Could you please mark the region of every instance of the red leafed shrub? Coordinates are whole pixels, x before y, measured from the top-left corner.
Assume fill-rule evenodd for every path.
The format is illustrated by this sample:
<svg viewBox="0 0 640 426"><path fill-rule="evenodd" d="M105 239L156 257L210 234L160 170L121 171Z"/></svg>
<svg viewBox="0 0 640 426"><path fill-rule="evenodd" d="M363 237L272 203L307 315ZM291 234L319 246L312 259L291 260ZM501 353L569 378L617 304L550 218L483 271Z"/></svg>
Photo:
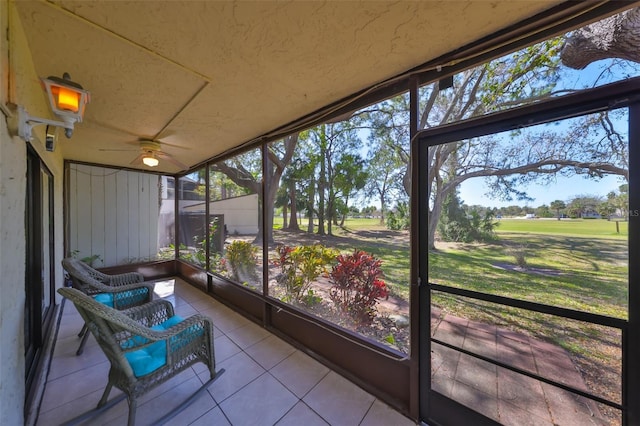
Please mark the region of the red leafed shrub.
<svg viewBox="0 0 640 426"><path fill-rule="evenodd" d="M330 275L331 286L330 296L337 308L348 315L360 325L370 324L376 314L375 306L379 299L388 297L388 288L382 279L383 273L380 266L382 261L363 251L355 250L353 254L337 256L338 264L334 266Z"/></svg>

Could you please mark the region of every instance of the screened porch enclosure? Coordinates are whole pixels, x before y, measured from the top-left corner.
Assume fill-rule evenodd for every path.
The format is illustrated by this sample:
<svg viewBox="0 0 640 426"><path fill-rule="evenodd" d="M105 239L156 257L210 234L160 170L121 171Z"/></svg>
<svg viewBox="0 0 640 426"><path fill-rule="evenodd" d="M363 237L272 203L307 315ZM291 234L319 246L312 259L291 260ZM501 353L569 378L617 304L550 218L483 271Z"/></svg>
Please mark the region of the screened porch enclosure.
<svg viewBox="0 0 640 426"><path fill-rule="evenodd" d="M190 165L181 170L136 168L116 154L88 157L91 150L119 151L87 144L81 155L65 157L58 173L51 173L38 153L31 149L29 183L39 190L32 194L28 227L47 246L42 251L32 242L31 281L42 271L45 287L28 295L27 346L46 336L36 325L50 326L55 299L53 240L64 239L64 252L108 273L136 271L159 284L157 296L219 318L221 349L230 365L242 370L257 363L259 374L237 389L212 390L198 409L183 419L188 424L225 417L231 424L249 422L231 400L260 396L252 380L284 391L286 402L265 424L275 424L300 410L329 424L343 424L339 413L355 412L354 424L375 424L375 413L392 411L392 418L427 424L504 424L633 426L640 421L640 369L632 360L640 358L640 299L634 285L640 271L633 260L638 252L637 222L640 107L640 64L611 58L580 71L561 65L560 48L576 27L623 8L622 3L611 2L576 13L554 9L559 23L539 28L533 19L470 45L468 49L451 55L444 75L436 60L295 120L266 134L195 159L218 141L214 138L193 141L193 152L182 146ZM314 399L295 391L270 362L275 349L279 363L291 356L329 374L331 384L364 397L347 410L313 412ZM46 412L60 420L72 403L50 391L66 386L60 375L81 376L99 357L68 371L73 359L63 354L44 394L47 400L38 423L46 425ZM561 195L534 207L530 184L555 192L554 181L577 176L585 178L576 188L602 188L595 183L615 175L620 181L606 193ZM54 188L62 187L63 231L53 232ZM199 370L194 368L180 386L197 383ZM215 84L208 81L188 100L188 104ZM36 346L27 353L28 363L38 366ZM84 405L96 384L78 394ZM330 385L314 378L313 385L331 393ZM497 208L497 200L525 204ZM485 190L464 185L483 179ZM237 334L230 321L248 333ZM189 120L175 119L178 127Z"/></svg>
<svg viewBox="0 0 640 426"><path fill-rule="evenodd" d="M553 294L553 281L576 273L558 266L559 275L526 275L525 282L531 289L521 296L507 277L505 286L479 292L462 270L443 269L438 266L446 252L429 250L428 222L419 220L413 223L419 237L410 248L421 272L420 301L421 339L415 342L420 354L421 412L425 421L499 422L508 424L515 416L533 416L541 422L568 424L593 417L605 424L633 424L637 382L633 381L636 331L632 325L637 296L631 285L624 284L620 298L607 309L608 287L634 281L635 268L627 260L635 250L635 217L632 213L616 227L624 232L619 240L603 240L591 254L620 264L621 272L606 269L607 260L596 271L581 278L583 304L568 307L562 299L540 299L539 291ZM373 339L361 330L327 318L304 302L286 298L278 292L273 261L280 246L268 238L267 216L260 191L244 211L254 216L248 221L262 220L260 239L254 231L221 234L215 224L228 213L215 208L224 197L218 189L226 185L228 200L242 200L246 191L227 180L215 170L233 166L234 156L219 167L214 161L190 176L191 191L172 199L160 189L166 177L135 172L135 190L144 195L150 185L154 191L141 211L128 210L127 238L136 242L136 230L141 235L154 234L149 227L138 228L146 215L161 216L162 202L172 204L179 220L172 231L163 230L160 221L149 220L158 235L182 235L185 240L170 238L162 248L152 237L147 246L138 242L132 246L147 249L150 263L142 267L136 262L125 262L109 270L144 270L156 276L179 276L198 289L237 311L307 353L319 355L325 362L372 394L388 400L393 407L406 414L410 376L409 348ZM637 78L445 127L419 133L415 145L414 168L421 171L411 204L420 218L428 217L424 209L430 206L425 189L427 149L456 141L467 143L506 134L515 141L550 127L568 130L600 113L611 112L622 125L623 143L631 165L637 162L632 141L636 140L640 84ZM109 168L82 166L98 177L91 186L70 185L70 212L78 211L81 204L74 200L100 200L82 203L82 208L101 209L105 214L92 216L93 228L99 219L117 215L118 203L105 202L102 195L124 190L115 178L107 185L103 177L110 174ZM250 248L252 270L240 273L225 263L225 251L238 240ZM537 244L537 250L558 250L558 256L564 256L559 242L548 236L540 241L529 239L527 244ZM259 171L269 167L258 149L238 163L247 167L247 158L257 161ZM630 167L628 211L635 205L633 171ZM571 240L572 251L589 250L587 240ZM607 340L608 349L601 355L589 339ZM199 228L192 226L193 216L180 211L200 211ZM598 372L611 368L611 376L597 384ZM287 232L271 226L276 241ZM305 231L292 233L304 247ZM128 194L123 200L141 202L145 198ZM199 229L195 238L179 228ZM482 386L468 386L474 380L486 383ZM182 200L189 200L189 207L181 207ZM484 260L469 257L469 264ZM460 394L463 384L470 393ZM370 374L374 371L386 371L390 374ZM514 390L526 390L527 397ZM516 326L509 318L518 318ZM90 190L95 185L98 196ZM68 164L73 170L80 166Z"/></svg>

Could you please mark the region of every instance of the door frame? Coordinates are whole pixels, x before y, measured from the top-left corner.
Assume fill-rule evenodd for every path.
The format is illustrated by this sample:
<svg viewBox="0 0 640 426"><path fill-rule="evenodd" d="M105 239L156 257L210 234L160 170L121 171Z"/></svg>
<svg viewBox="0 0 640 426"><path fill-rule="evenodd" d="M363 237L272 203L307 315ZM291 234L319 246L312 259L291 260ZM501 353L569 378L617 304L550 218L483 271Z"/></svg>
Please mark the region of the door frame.
<svg viewBox="0 0 640 426"><path fill-rule="evenodd" d="M640 275L640 262L629 262L628 301L628 320L620 319L531 302L435 284L429 281L428 268L429 255L428 244L428 215L429 201L423 188L428 184L428 147L511 130L602 111L628 107L629 113L629 208L632 213L629 218L629 259L637 258L640 250L640 235L637 230L640 219L640 173L634 173L632 165L640 166L640 77L623 81L528 105L418 132L412 145L412 166L417 172L417 182L413 186L412 198L417 202L414 229L418 236L416 267L418 272L420 325L419 360L420 368L420 419L431 424L497 424L496 422L431 389L431 345L435 340L431 335L431 292L436 291L602 325L620 329L622 333L622 404L618 405L622 413L623 426L640 424L640 407L632 402L640 400L640 366L630 361L640 359L640 291L635 288L634 283ZM519 373L526 373L518 369L454 347L464 353ZM548 382L550 380L527 373L530 377Z"/></svg>

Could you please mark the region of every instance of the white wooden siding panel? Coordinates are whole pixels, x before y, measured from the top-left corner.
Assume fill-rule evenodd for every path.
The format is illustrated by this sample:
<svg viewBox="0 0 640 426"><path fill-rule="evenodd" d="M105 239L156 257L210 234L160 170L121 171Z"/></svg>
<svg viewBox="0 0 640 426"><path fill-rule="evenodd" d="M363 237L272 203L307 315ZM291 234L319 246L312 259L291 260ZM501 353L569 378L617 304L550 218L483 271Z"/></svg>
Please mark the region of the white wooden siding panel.
<svg viewBox="0 0 640 426"><path fill-rule="evenodd" d="M120 257L119 262L122 263L127 263L132 258L140 258L140 243L139 234L140 230L139 223L139 216L140 202L138 188L139 173L129 172L127 174L129 179L128 182L129 212L129 220L128 224L129 232L128 244L129 248L128 253L128 257Z"/></svg>
<svg viewBox="0 0 640 426"><path fill-rule="evenodd" d="M138 199L140 200L138 212L138 231L139 251L136 260L140 260L140 261L148 259L150 250L149 241L150 214L149 195L151 191L150 186L150 175L145 175L139 174Z"/></svg>
<svg viewBox="0 0 640 426"><path fill-rule="evenodd" d="M94 262L94 266L103 266L104 264L106 250L105 245L105 178L104 176L106 169L99 167L91 167L91 194L90 198L91 202L91 230L92 234L91 245L91 251L92 255L97 255L100 257Z"/></svg>
<svg viewBox="0 0 640 426"><path fill-rule="evenodd" d="M105 209L105 239L104 244L105 248L104 263L106 265L112 266L117 264L117 197L116 192L117 184L116 175L118 171L109 169L105 169L104 191Z"/></svg>
<svg viewBox="0 0 640 426"><path fill-rule="evenodd" d="M97 266L110 266L132 262L155 259L158 249L158 218L159 214L158 185L159 177L155 175L80 165L71 165L69 177L69 220L70 250L78 250L78 257L84 257L98 254L104 262L96 262Z"/></svg>
<svg viewBox="0 0 640 426"><path fill-rule="evenodd" d="M116 263L120 263L120 259L129 257L129 210L128 171L121 171L116 174L116 229L114 230L116 234Z"/></svg>
<svg viewBox="0 0 640 426"><path fill-rule="evenodd" d="M91 186L90 173L91 175L91 166L78 165L77 172L78 172L77 189L77 197L78 206L77 211L78 213L77 222L78 243L75 249L78 250L77 257L82 258L87 257L92 255L91 250L92 245L91 240L92 236L91 229L91 206L90 202Z"/></svg>
<svg viewBox="0 0 640 426"><path fill-rule="evenodd" d="M64 256L71 256L74 250L76 250L78 246L78 231L77 227L78 221L78 215L77 208L78 210L77 194L77 180L78 176L77 169L77 165L72 164L69 169L69 179L68 210L68 222L67 227L69 235L69 240L67 243L67 248L68 252Z"/></svg>

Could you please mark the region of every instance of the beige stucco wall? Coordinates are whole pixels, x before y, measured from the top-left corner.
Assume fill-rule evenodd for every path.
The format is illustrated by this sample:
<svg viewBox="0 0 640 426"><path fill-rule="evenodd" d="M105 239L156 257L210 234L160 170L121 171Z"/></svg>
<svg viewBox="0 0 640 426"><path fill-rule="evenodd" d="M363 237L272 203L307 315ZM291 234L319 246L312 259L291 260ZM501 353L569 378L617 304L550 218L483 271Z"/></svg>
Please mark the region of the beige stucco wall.
<svg viewBox="0 0 640 426"><path fill-rule="evenodd" d="M0 299L0 425L19 425L24 423L25 376L24 345L25 267L25 201L26 179L26 141L13 135L15 127L11 104L22 104L32 115L51 118L31 57L21 24L12 1L0 0L0 39L0 76L2 84L0 88L0 101L2 105L0 116L0 239ZM42 143L44 125L33 128L37 139L33 141L33 146L54 176L54 207L56 286L60 287L62 283L62 271L59 267L63 248L63 171L63 160L60 152L48 153Z"/></svg>
<svg viewBox="0 0 640 426"><path fill-rule="evenodd" d="M224 215L224 223L229 234L250 235L254 235L258 233L258 222L259 214L258 210L259 206L257 193L248 195L210 202L209 209L210 214L220 214ZM190 205L190 202L181 200L180 203L181 210L191 212L205 212L205 203L201 201L197 201Z"/></svg>

